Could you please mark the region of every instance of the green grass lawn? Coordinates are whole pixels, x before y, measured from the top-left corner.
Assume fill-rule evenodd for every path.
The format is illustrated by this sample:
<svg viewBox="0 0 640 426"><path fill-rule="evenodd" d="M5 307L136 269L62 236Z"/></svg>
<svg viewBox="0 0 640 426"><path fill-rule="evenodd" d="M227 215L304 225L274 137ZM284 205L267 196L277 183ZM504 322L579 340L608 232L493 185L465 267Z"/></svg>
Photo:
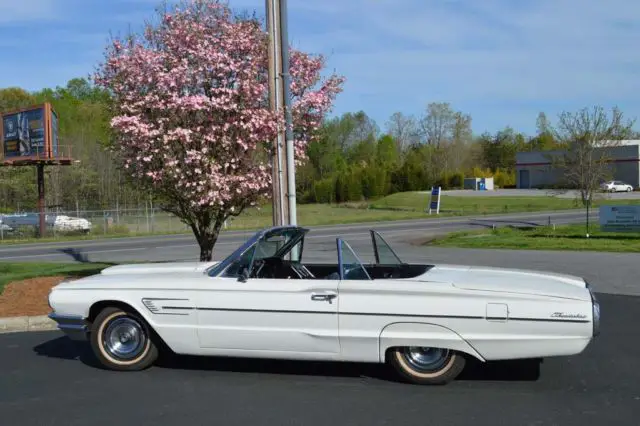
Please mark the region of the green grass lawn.
<svg viewBox="0 0 640 426"><path fill-rule="evenodd" d="M297 206L297 222L304 226L309 226L343 224L363 222L392 221L397 220L425 218L425 214L419 211L382 209L370 209L368 203L352 203L343 205L313 204L303 204ZM254 209L238 217L233 219L228 229L233 230L257 229L272 225L272 209L270 205L258 210Z"/></svg>
<svg viewBox="0 0 640 426"><path fill-rule="evenodd" d="M60 275L78 277L96 274L111 264L93 263L76 263L72 264L54 263L0 263L0 293L2 293L4 286L11 282L33 278Z"/></svg>
<svg viewBox="0 0 640 426"><path fill-rule="evenodd" d="M548 226L524 229L502 228L452 233L442 238L427 242L428 245L447 247L494 249L552 250L592 251L615 252L640 252L640 233L624 233L604 232L600 231L597 224L591 227L589 239L586 235L586 229L585 224L577 224L552 227Z"/></svg>
<svg viewBox="0 0 640 426"><path fill-rule="evenodd" d="M547 211L583 208L575 199L552 197L544 197L480 196L459 196L441 195L441 214L450 215L468 215ZM430 195L416 192L404 192L390 195L379 200L371 203L372 208L383 209L398 209L414 211L424 211L428 204ZM599 199L594 201L593 205L594 209L605 204L639 204L640 200L636 199L624 200Z"/></svg>

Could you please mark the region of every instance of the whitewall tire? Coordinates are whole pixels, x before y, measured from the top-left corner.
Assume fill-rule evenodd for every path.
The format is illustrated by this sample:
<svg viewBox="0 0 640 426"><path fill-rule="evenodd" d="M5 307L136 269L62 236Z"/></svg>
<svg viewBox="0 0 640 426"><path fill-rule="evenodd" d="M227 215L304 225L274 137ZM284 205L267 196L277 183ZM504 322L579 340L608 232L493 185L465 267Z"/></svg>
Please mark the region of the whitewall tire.
<svg viewBox="0 0 640 426"><path fill-rule="evenodd" d="M414 384L429 385L443 385L452 381L461 373L465 366L466 360L462 354L448 349L417 347L400 347L391 349L388 354L387 360L395 370L404 380Z"/></svg>
<svg viewBox="0 0 640 426"><path fill-rule="evenodd" d="M153 341L152 331L144 319L135 313L120 308L108 307L100 312L93 323L90 338L91 347L101 365L110 370L127 371L136 371L145 369L151 366L158 357L158 350Z"/></svg>

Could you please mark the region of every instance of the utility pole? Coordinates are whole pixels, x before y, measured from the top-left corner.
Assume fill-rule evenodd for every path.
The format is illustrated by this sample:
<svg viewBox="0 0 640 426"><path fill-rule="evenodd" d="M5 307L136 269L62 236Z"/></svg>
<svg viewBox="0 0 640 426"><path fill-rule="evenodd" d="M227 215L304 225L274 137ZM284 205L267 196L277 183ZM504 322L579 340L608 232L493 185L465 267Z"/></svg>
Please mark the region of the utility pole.
<svg viewBox="0 0 640 426"><path fill-rule="evenodd" d="M285 128L279 130L277 137L274 141L273 170L273 219L274 225L297 224L294 151L292 123L290 85L287 0L265 0L267 23L267 29L269 36L269 80L270 102L271 108L280 114L284 112L285 122ZM282 154L284 148L286 161L283 161Z"/></svg>
<svg viewBox="0 0 640 426"><path fill-rule="evenodd" d="M278 0L280 4L280 41L283 75L282 73L283 85L283 91L286 128L285 130L286 146L286 151L288 199L288 223L291 225L297 225L296 192L294 152L294 145L292 124L292 111L290 87L290 65L289 54L288 31L288 13L287 0Z"/></svg>
<svg viewBox="0 0 640 426"><path fill-rule="evenodd" d="M282 103L281 86L281 63L279 51L279 9L274 0L265 0L267 22L268 42L268 70L270 107L272 111L280 112ZM284 202L284 179L287 176L283 174L282 154L284 137L281 130L273 141L272 170L272 188L273 226L283 225L287 223L285 214L289 211Z"/></svg>

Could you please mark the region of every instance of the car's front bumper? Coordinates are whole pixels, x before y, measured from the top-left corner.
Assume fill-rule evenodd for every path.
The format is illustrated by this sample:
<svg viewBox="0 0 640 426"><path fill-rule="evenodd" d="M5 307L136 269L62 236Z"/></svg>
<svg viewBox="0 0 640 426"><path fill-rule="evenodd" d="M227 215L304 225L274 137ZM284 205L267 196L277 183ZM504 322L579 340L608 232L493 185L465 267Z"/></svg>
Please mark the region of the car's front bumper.
<svg viewBox="0 0 640 426"><path fill-rule="evenodd" d="M86 341L87 339L89 327L87 322L83 317L58 314L53 312L48 315L49 318L53 320L58 324L58 328L66 334L71 340L82 341Z"/></svg>

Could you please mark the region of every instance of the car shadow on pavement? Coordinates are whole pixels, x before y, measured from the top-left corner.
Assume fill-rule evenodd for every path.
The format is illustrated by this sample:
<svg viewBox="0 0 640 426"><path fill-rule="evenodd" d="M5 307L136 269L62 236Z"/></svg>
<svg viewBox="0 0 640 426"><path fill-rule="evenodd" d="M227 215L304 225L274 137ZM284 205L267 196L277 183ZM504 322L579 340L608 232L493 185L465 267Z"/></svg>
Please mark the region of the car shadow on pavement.
<svg viewBox="0 0 640 426"><path fill-rule="evenodd" d="M153 368L163 368L175 370L193 370L244 373L282 375L339 377L350 378L365 378L393 382L399 382L398 378L391 369L383 365L362 363L340 362L302 361L222 357L204 357L177 355L164 352L158 360ZM536 381L540 374L540 362L533 360L525 360L482 363L474 360L468 360L466 367L457 380L462 381ZM71 360L78 360L89 367L102 368L94 356L88 343L75 342L64 336L43 343L34 347L34 352L41 356Z"/></svg>
<svg viewBox="0 0 640 426"><path fill-rule="evenodd" d="M284 375L321 376L340 377L358 377L397 382L401 381L389 366L370 363L303 361L217 357L202 357L170 355L159 361L156 367L163 368L227 372ZM456 380L463 381L536 381L540 375L539 361L531 360L520 360L516 361L483 363L473 360L469 360L464 371Z"/></svg>
<svg viewBox="0 0 640 426"><path fill-rule="evenodd" d="M34 352L38 355L53 358L72 360L78 360L89 367L100 368L98 361L94 356L89 345L87 343L71 341L67 336L62 336L38 345L33 348Z"/></svg>

